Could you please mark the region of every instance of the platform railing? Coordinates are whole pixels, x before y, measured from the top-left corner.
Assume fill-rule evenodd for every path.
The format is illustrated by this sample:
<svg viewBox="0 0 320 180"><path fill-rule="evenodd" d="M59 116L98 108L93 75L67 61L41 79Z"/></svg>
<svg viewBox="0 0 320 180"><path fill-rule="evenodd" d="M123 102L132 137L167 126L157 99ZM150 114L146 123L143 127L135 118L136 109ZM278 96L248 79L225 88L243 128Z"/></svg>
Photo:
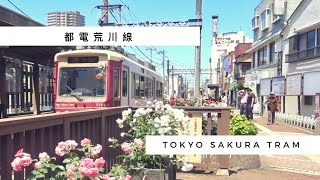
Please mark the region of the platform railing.
<svg viewBox="0 0 320 180"><path fill-rule="evenodd" d="M36 158L41 152L47 152L50 156L54 156L54 149L60 141L64 141L70 139L74 140L78 142L85 138L91 139L93 144L101 144L103 148L101 155L106 159L106 170L109 171L114 163L118 163L116 157L121 154L121 150L110 148L107 143L109 137L114 137L122 141L126 139L120 136L122 131L118 126L116 119L121 118L123 111L130 107L117 107L115 108L89 110L74 112L58 113L44 114L31 116L11 117L0 120L0 180L11 180L13 176L15 180L26 179L22 173L16 173L12 171L11 165L16 151L22 148L27 152L31 154L32 158ZM208 131L207 135L211 135L211 117L213 113L217 113L217 135L229 135L230 113L230 109L222 107L214 108L178 107L173 108L181 108L188 112L191 117L196 113L204 113L208 114L208 121L207 125ZM221 169L229 169L229 156L219 155L217 166ZM175 172L172 168L169 172L174 173L170 175L170 180L175 180ZM197 164L201 166L211 167L211 164ZM26 169L26 174L30 174L32 167Z"/></svg>

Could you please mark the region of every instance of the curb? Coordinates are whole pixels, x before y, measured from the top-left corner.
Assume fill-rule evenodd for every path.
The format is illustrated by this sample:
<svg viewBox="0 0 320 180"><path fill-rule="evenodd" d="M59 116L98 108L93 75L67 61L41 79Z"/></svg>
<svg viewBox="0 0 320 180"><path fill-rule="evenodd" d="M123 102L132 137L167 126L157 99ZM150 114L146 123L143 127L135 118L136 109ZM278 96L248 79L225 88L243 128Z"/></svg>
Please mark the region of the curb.
<svg viewBox="0 0 320 180"><path fill-rule="evenodd" d="M270 170L276 170L290 172L298 173L303 174L313 175L320 176L320 172L318 171L314 171L308 170L298 169L286 167L282 167L268 166L261 166L261 169Z"/></svg>

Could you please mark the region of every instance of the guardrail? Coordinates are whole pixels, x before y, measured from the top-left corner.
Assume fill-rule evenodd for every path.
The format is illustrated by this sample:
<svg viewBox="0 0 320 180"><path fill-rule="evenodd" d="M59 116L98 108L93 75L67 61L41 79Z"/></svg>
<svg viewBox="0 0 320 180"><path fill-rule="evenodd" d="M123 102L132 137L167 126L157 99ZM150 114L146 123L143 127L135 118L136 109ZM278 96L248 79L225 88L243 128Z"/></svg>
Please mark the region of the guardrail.
<svg viewBox="0 0 320 180"><path fill-rule="evenodd" d="M315 129L316 123L316 119L313 117L302 116L295 114L290 114L278 112L276 112L275 117L276 120L284 123L296 126L313 131Z"/></svg>

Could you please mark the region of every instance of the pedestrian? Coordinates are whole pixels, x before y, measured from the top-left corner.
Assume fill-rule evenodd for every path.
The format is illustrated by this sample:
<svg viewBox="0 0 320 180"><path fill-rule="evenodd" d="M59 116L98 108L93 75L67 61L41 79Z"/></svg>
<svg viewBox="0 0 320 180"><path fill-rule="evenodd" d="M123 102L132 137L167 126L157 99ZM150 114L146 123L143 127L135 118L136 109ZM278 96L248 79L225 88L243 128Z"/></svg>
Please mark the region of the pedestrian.
<svg viewBox="0 0 320 180"><path fill-rule="evenodd" d="M279 103L278 99L275 95L274 92L271 92L269 97L267 101L266 101L268 113L268 125L273 124L274 124L275 118L275 112L279 111Z"/></svg>
<svg viewBox="0 0 320 180"><path fill-rule="evenodd" d="M246 89L242 90L241 89L238 93L238 94L240 98L240 115L245 115L246 113L246 107L247 99L248 95Z"/></svg>
<svg viewBox="0 0 320 180"><path fill-rule="evenodd" d="M226 95L223 91L221 98L221 102L226 105L227 105L228 100Z"/></svg>
<svg viewBox="0 0 320 180"><path fill-rule="evenodd" d="M247 91L247 96L246 111L246 116L249 120L253 120L253 107L256 101L256 97L254 93L252 93L252 91L249 87Z"/></svg>

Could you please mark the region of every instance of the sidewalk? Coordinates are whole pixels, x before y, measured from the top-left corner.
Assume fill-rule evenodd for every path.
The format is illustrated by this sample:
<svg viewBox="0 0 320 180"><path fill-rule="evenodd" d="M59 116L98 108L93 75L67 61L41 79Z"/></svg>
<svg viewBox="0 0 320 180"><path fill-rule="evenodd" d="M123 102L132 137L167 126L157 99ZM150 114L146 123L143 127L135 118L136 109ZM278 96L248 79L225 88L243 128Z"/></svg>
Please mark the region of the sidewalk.
<svg viewBox="0 0 320 180"><path fill-rule="evenodd" d="M319 155L260 155L260 158L262 167L296 172L300 172L308 174L313 174L320 175L320 157ZM272 136L277 135L313 135L313 132L308 130L297 127L280 122L276 122L272 125L267 125L267 117L255 116L253 121L260 131L259 130L258 135L268 135Z"/></svg>
<svg viewBox="0 0 320 180"><path fill-rule="evenodd" d="M177 180L205 180L209 179L222 180L240 180L244 179L251 180L270 180L268 179L277 180L311 180L320 179L320 156L302 155L260 155L260 159L262 167L260 169L250 170L244 170L226 177L217 176L210 174L202 174L180 173L177 174ZM259 130L257 135L268 135L272 136L277 135L313 135L313 132L297 127L279 122L275 122L275 124L271 125L267 125L267 117L255 116L253 121Z"/></svg>
<svg viewBox="0 0 320 180"><path fill-rule="evenodd" d="M298 134L313 135L313 132L302 128L276 121L273 125L268 125L267 122L267 117L258 116L254 116L254 123L256 123L256 126L262 131L264 131L268 133L272 133L269 135L282 134Z"/></svg>

